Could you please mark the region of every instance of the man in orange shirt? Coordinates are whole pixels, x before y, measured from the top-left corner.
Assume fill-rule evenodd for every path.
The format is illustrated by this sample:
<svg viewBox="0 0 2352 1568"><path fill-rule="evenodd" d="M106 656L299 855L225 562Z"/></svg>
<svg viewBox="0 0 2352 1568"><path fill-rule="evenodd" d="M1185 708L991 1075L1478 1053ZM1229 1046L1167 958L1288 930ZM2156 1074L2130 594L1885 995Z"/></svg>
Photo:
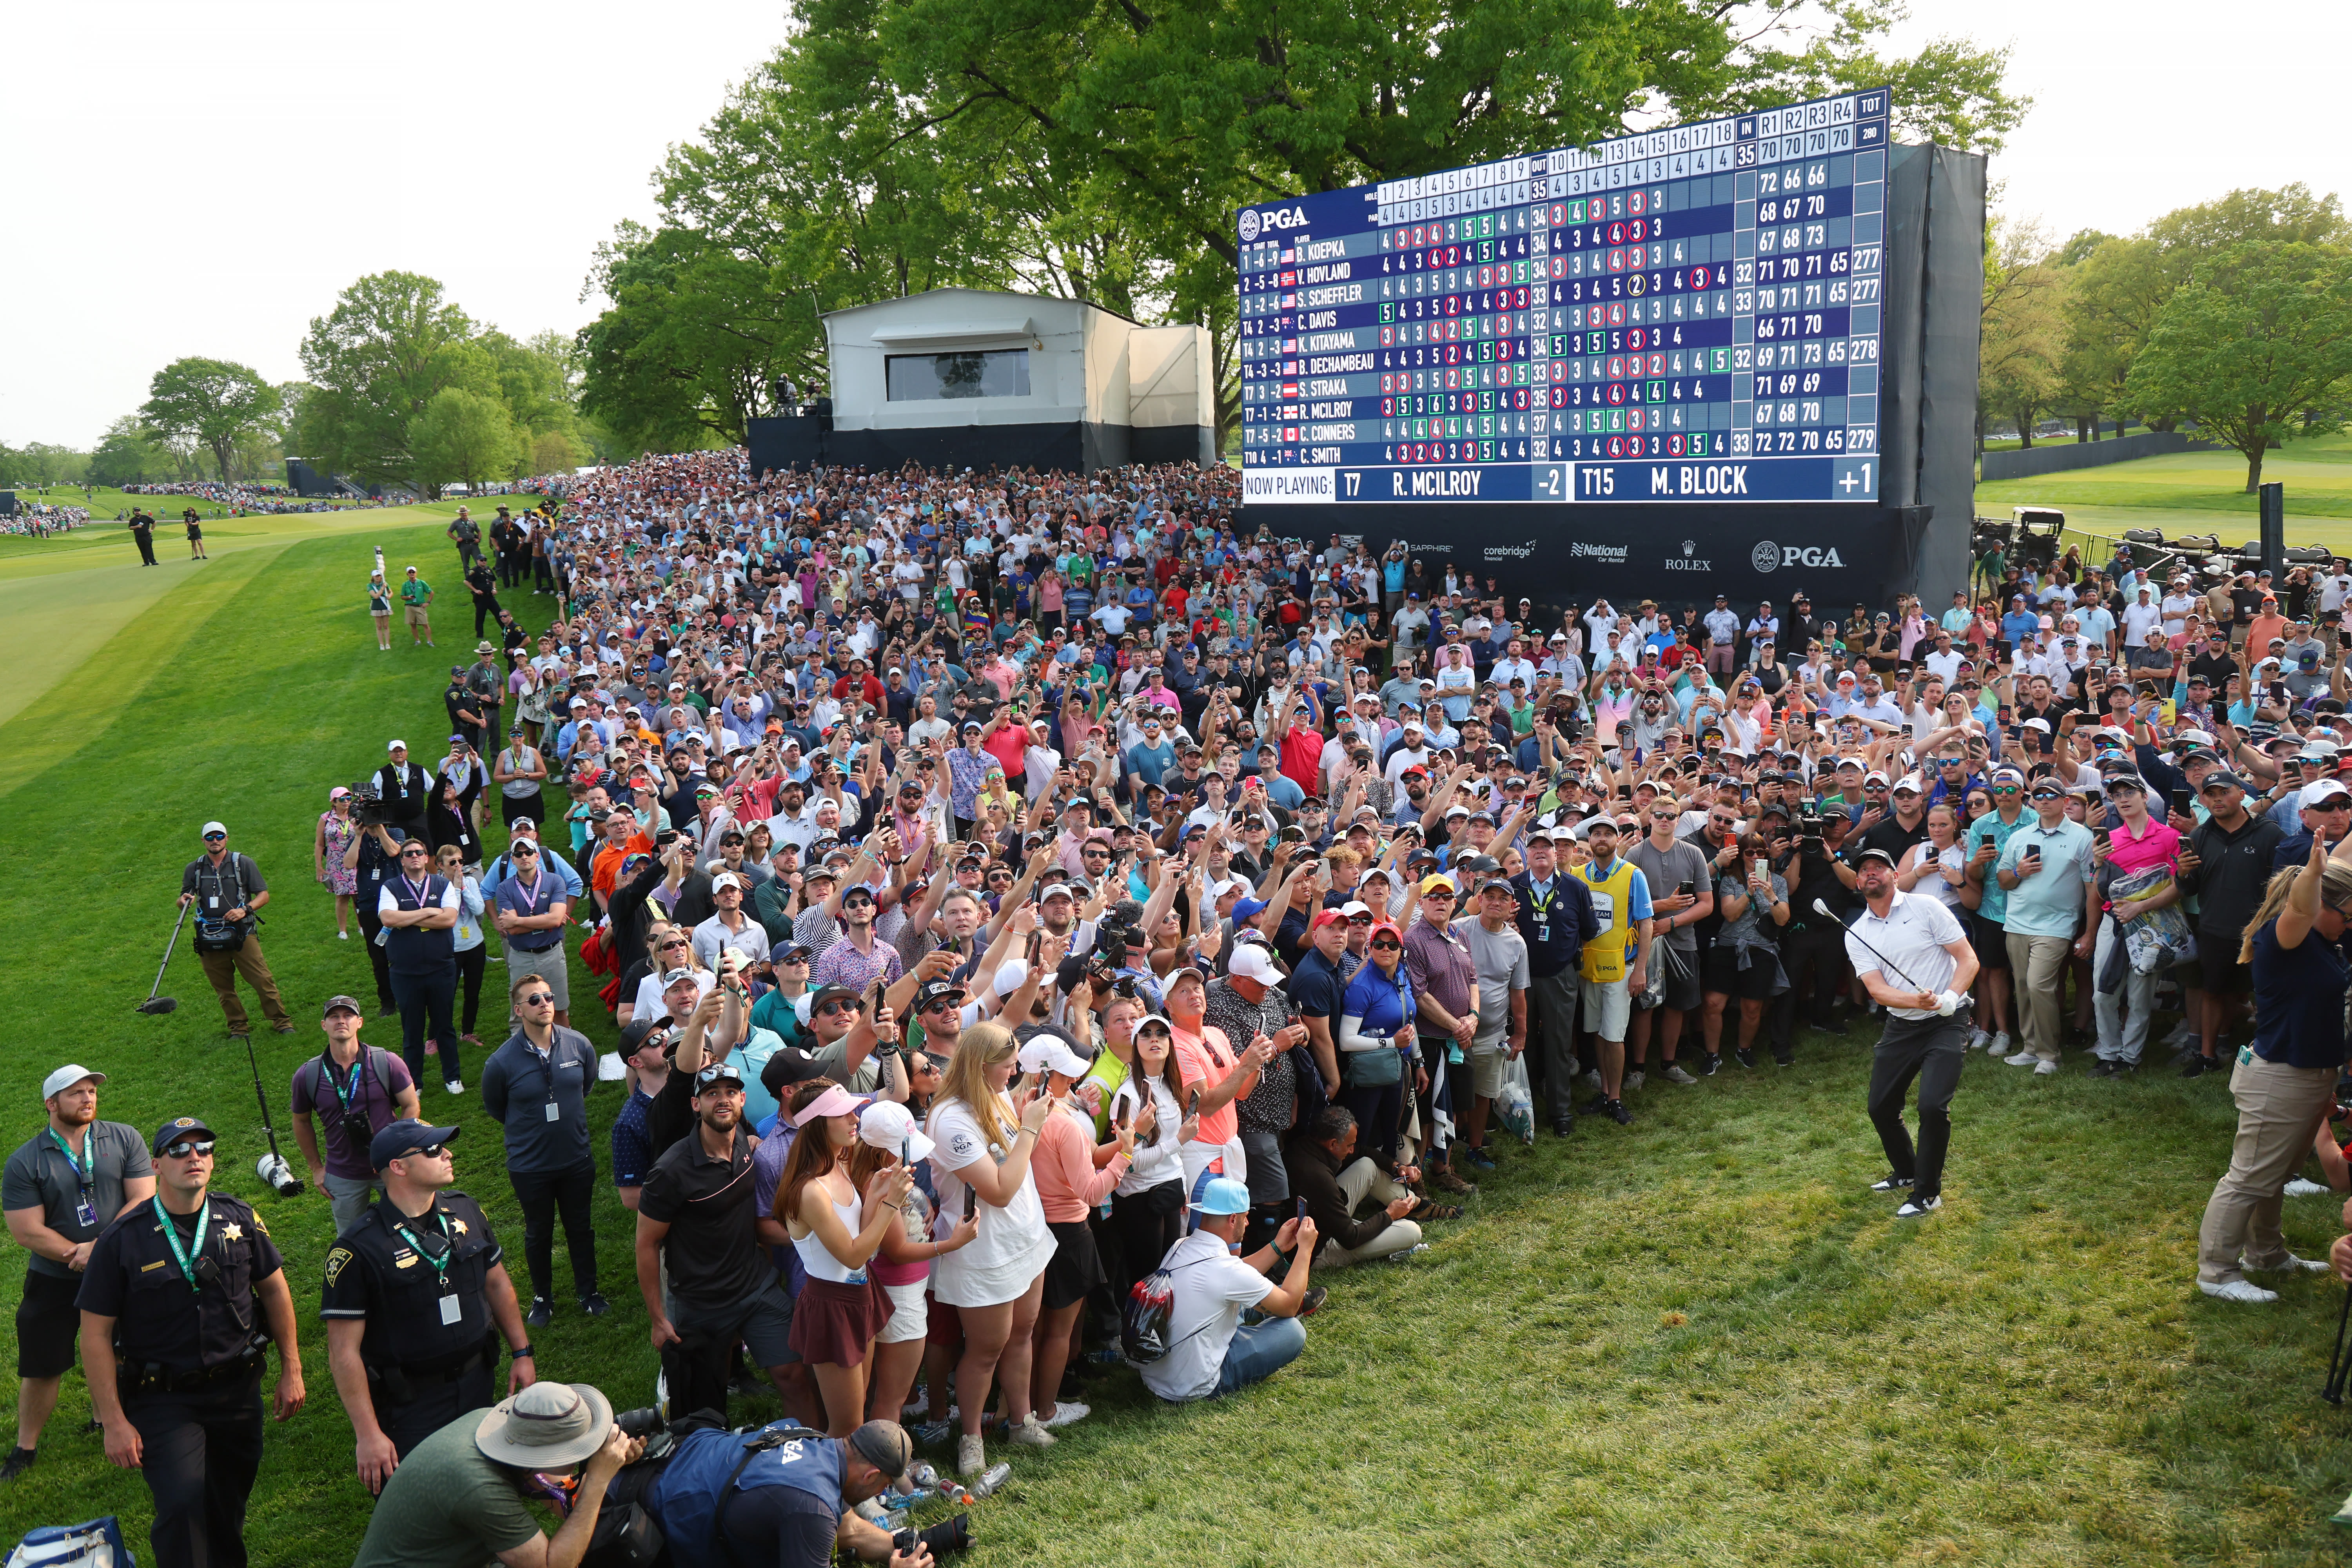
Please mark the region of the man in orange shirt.
<svg viewBox="0 0 2352 1568"><path fill-rule="evenodd" d="M590 813L590 818L600 839L592 862L591 881L600 912L609 905L621 866L629 855L636 853L654 854L656 846L641 831L633 812L625 808Z"/></svg>

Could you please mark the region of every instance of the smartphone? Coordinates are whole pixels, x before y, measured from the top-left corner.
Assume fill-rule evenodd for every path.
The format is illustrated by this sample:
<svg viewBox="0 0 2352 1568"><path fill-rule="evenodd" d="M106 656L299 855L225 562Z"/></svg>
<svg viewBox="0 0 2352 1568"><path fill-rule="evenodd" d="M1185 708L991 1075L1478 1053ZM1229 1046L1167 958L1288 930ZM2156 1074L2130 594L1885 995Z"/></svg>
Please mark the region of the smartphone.
<svg viewBox="0 0 2352 1568"><path fill-rule="evenodd" d="M962 1205L962 1219L969 1220L975 1218L979 1200L976 1189L967 1184Z"/></svg>
<svg viewBox="0 0 2352 1568"><path fill-rule="evenodd" d="M1200 1091L1197 1088L1189 1091L1186 1111L1188 1117L1197 1115L1199 1110Z"/></svg>
<svg viewBox="0 0 2352 1568"><path fill-rule="evenodd" d="M2176 789L2170 792L2170 799L2172 811L2184 816L2192 816L2193 795L2189 789Z"/></svg>
<svg viewBox="0 0 2352 1568"><path fill-rule="evenodd" d="M1122 1100L1116 1109L1113 1121L1116 1127L1124 1131L1132 1124L1134 1106L1129 1102Z"/></svg>
<svg viewBox="0 0 2352 1568"><path fill-rule="evenodd" d="M1679 897L1690 897L1695 896L1696 884L1695 879L1685 879L1679 882L1677 891Z"/></svg>
<svg viewBox="0 0 2352 1568"><path fill-rule="evenodd" d="M1300 1220L1307 1218L1307 1200L1303 1196L1297 1199L1296 1211L1296 1217Z"/></svg>

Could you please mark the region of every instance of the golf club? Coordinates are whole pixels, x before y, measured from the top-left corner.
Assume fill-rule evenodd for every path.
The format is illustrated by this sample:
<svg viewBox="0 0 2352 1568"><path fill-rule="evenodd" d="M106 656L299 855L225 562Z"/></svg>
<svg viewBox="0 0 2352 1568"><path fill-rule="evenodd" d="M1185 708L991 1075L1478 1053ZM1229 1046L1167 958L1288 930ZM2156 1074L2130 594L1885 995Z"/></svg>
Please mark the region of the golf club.
<svg viewBox="0 0 2352 1568"><path fill-rule="evenodd" d="M172 1013L176 1007L176 999L156 994L176 942L176 938L184 921L188 905L183 903L156 977L150 997L137 1006L134 1011L146 1015L161 1015Z"/></svg>
<svg viewBox="0 0 2352 1568"><path fill-rule="evenodd" d="M257 1174L280 1195L286 1197L299 1196L305 1189L305 1184L278 1152L268 1099L259 1080L257 1063L249 1034L246 1038L249 1064L270 1151L257 1163Z"/></svg>
<svg viewBox="0 0 2352 1568"><path fill-rule="evenodd" d="M1922 990L1926 989L1865 940L1858 936L1848 927L1845 933L1862 945L1898 977L1916 989ZM1835 920L1837 915L1827 904L1825 900L1817 898L1812 906L1814 911Z"/></svg>
<svg viewBox="0 0 2352 1568"><path fill-rule="evenodd" d="M2352 1374L2352 1363L2347 1363L2346 1353L2347 1326L2352 1326L2352 1289L2347 1289L2345 1306L2340 1310L2338 1329L2327 1382L2323 1390L2323 1397L2332 1404L2342 1405L2347 1374Z"/></svg>

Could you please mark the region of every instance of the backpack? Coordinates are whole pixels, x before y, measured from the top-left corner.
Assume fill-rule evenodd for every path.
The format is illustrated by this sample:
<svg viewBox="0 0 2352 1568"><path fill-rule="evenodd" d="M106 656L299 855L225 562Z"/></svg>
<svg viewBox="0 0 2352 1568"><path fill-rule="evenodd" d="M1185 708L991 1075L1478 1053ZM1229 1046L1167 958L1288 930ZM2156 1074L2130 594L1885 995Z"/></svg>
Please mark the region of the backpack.
<svg viewBox="0 0 2352 1568"><path fill-rule="evenodd" d="M394 1098L392 1077L389 1070L389 1054L385 1049L362 1043L362 1057L388 1100ZM327 1057L322 1053L305 1065L311 1075L309 1089L314 1102L320 1100L322 1089L326 1088L324 1062Z"/></svg>
<svg viewBox="0 0 2352 1568"><path fill-rule="evenodd" d="M1121 1311L1120 1349L1127 1364L1139 1370L1162 1360L1174 1348L1168 1338L1173 1306L1172 1270L1162 1267L1134 1284Z"/></svg>

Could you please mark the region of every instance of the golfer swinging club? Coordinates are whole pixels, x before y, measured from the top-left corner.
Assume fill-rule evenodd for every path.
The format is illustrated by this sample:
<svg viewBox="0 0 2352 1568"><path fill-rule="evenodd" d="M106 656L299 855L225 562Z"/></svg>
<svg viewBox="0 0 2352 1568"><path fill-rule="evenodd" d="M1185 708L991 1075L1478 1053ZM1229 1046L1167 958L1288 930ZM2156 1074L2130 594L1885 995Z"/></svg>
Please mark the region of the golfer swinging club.
<svg viewBox="0 0 2352 1568"><path fill-rule="evenodd" d="M1959 1080L1971 1020L1967 991L1978 971L1978 960L1958 920L1939 900L1897 890L1894 857L1875 847L1861 853L1857 882L1867 907L1847 932L1847 953L1857 976L1889 1016L1876 1051L1866 1108L1889 1159L1890 1172L1872 1190L1910 1194L1895 1213L1901 1218L1921 1217L1939 1207L1941 1174L1949 1138L1948 1106ZM1917 1108L1919 1132L1916 1155L1901 1115L1905 1098L1915 1078L1920 1080Z"/></svg>

